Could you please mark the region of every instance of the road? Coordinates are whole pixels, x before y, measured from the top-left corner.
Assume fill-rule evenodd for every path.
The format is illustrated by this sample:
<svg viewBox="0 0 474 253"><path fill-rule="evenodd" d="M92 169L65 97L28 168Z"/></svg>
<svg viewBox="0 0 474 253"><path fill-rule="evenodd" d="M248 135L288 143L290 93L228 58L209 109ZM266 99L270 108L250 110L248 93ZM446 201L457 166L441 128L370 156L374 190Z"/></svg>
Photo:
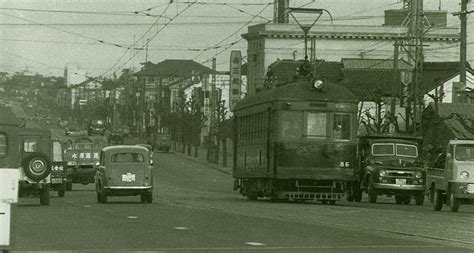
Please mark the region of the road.
<svg viewBox="0 0 474 253"><path fill-rule="evenodd" d="M24 198L13 208L12 251L51 250L63 251L68 250L107 251L111 252L119 250L134 251L149 250L167 252L211 252L260 250L286 252L474 252L474 206L462 206L458 214L447 211L433 212L428 202L424 206L406 205L395 205L393 199L380 198L381 203L369 204L364 198L362 203L339 202L334 206L317 203L272 203L266 200L249 201L232 190L233 180L229 172L217 170L202 162L197 162L179 154L155 153L154 177L155 181L154 200L152 204L141 204L138 197L111 197L106 205L97 203L93 185L74 185L74 191L67 193L65 198L52 197L50 206L40 206L37 199Z"/></svg>

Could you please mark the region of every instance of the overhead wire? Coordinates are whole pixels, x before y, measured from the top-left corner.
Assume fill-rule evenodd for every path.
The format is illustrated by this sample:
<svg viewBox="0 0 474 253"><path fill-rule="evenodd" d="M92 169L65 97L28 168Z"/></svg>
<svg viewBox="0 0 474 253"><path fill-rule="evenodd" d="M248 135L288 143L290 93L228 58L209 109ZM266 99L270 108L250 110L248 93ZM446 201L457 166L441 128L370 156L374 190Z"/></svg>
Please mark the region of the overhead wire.
<svg viewBox="0 0 474 253"><path fill-rule="evenodd" d="M167 24L166 24L159 30L146 42L147 44L153 40L160 32L166 28L168 24L178 17L183 13L194 4L189 4L181 11L171 18ZM138 53L142 51L140 50L136 51L135 52L132 56L128 58L126 62L119 67L117 68L119 69L126 65L129 62L134 58L135 58ZM143 49L144 49L146 45L142 48ZM106 72L111 71L109 70L105 72L108 73ZM113 69L112 67L111 69Z"/></svg>
<svg viewBox="0 0 474 253"><path fill-rule="evenodd" d="M213 47L214 47L220 44L233 36L239 32L244 28L247 27L248 24L260 15L271 5L269 4L268 3L265 7L260 10L257 14L252 16L250 20L245 23L244 25L239 28L234 32L227 36L223 39L213 45ZM217 56L231 47L244 39L241 38L225 48L225 49L217 53L213 56L207 60L206 60L201 63L206 63L210 61L213 58ZM201 53L194 57L192 58L195 59L202 55L204 53Z"/></svg>
<svg viewBox="0 0 474 253"><path fill-rule="evenodd" d="M148 33L159 21L162 15L163 16L165 14L169 7L170 7L171 3L168 3L166 7L162 12L161 16L157 18L153 24L143 33L137 41L138 41L145 37ZM101 75L103 75L107 74L110 71L115 68L124 57L127 53L130 48L127 48L115 63L108 69ZM134 47L136 42L136 40L133 45ZM129 62L128 60L127 63Z"/></svg>

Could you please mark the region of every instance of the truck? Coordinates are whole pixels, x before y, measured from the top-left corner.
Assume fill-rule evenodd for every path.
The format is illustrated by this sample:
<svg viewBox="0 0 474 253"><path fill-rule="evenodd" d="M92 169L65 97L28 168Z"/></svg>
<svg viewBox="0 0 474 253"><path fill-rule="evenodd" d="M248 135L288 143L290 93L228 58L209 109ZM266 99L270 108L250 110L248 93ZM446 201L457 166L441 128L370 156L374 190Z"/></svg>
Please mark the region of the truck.
<svg viewBox="0 0 474 253"><path fill-rule="evenodd" d="M417 205L423 205L425 196L426 185L425 187L426 174L419 156L419 148L421 145L421 137L416 137L408 135L396 134L373 134L359 137L358 151L359 163L359 171L361 190L365 191L368 195L368 201L375 204L379 195L395 196L395 200L396 204L409 204L413 196ZM360 202L360 199L355 200Z"/></svg>
<svg viewBox="0 0 474 253"><path fill-rule="evenodd" d="M64 159L67 165L66 173L67 175L67 182L66 186L68 191L72 189L72 183L80 183L86 185L90 183L94 183L94 177L96 170L95 166L99 159L100 150L107 145L107 138L104 136L78 136L68 140L66 149L64 153Z"/></svg>
<svg viewBox="0 0 474 253"><path fill-rule="evenodd" d="M474 204L474 140L449 140L446 146L439 151L437 156L427 170L427 179L426 184L429 190L432 206L435 211L440 211L444 204L449 205L451 212L458 212L461 204Z"/></svg>

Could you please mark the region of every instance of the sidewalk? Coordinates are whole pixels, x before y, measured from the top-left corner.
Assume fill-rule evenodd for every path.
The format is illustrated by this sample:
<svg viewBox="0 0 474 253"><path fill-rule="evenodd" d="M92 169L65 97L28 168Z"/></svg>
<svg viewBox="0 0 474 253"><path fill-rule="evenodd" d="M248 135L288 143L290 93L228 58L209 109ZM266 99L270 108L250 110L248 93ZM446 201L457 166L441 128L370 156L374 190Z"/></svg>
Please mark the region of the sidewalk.
<svg viewBox="0 0 474 253"><path fill-rule="evenodd" d="M206 158L207 154L207 150L206 149L202 147L198 147L198 157L194 157L194 147L193 149L190 156L185 153L181 153L182 148L179 144L176 150L169 151L171 155L172 154L179 156L188 160L196 162L209 167L216 170L226 174L232 175L232 168L230 167L225 167L220 164L216 164L207 162Z"/></svg>

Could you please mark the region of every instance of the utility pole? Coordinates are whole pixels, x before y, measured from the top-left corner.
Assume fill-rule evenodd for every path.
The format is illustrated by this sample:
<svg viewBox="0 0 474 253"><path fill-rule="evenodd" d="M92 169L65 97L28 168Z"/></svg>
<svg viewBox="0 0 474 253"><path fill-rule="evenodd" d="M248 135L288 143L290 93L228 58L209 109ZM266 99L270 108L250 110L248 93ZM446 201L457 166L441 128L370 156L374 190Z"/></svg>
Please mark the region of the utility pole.
<svg viewBox="0 0 474 253"><path fill-rule="evenodd" d="M216 156L214 152L220 152L217 150L215 150L216 144L215 146L216 136L216 118L215 120L216 112L216 99L215 95L216 89L216 58L212 58L212 71L213 69L211 84L211 88L209 98L210 110L209 127L208 150L208 155L207 157L209 161L213 162L217 162L219 161L214 161ZM213 155L210 154L212 153Z"/></svg>
<svg viewBox="0 0 474 253"><path fill-rule="evenodd" d="M395 119L396 115L396 87L398 87L401 82L400 81L400 76L398 68L399 62L399 41L395 39L394 46L394 50L393 71L393 85L392 90L391 111L391 116L392 120ZM405 94L401 94L402 96Z"/></svg>
<svg viewBox="0 0 474 253"><path fill-rule="evenodd" d="M460 76L461 90L465 90L466 88L466 71L467 57L466 59L467 51L467 16L469 13L473 13L474 11L467 11L467 5L470 0L461 0L461 11L458 13L454 13L455 16L459 15L460 21ZM463 102L466 102L467 98L468 97L463 97Z"/></svg>

